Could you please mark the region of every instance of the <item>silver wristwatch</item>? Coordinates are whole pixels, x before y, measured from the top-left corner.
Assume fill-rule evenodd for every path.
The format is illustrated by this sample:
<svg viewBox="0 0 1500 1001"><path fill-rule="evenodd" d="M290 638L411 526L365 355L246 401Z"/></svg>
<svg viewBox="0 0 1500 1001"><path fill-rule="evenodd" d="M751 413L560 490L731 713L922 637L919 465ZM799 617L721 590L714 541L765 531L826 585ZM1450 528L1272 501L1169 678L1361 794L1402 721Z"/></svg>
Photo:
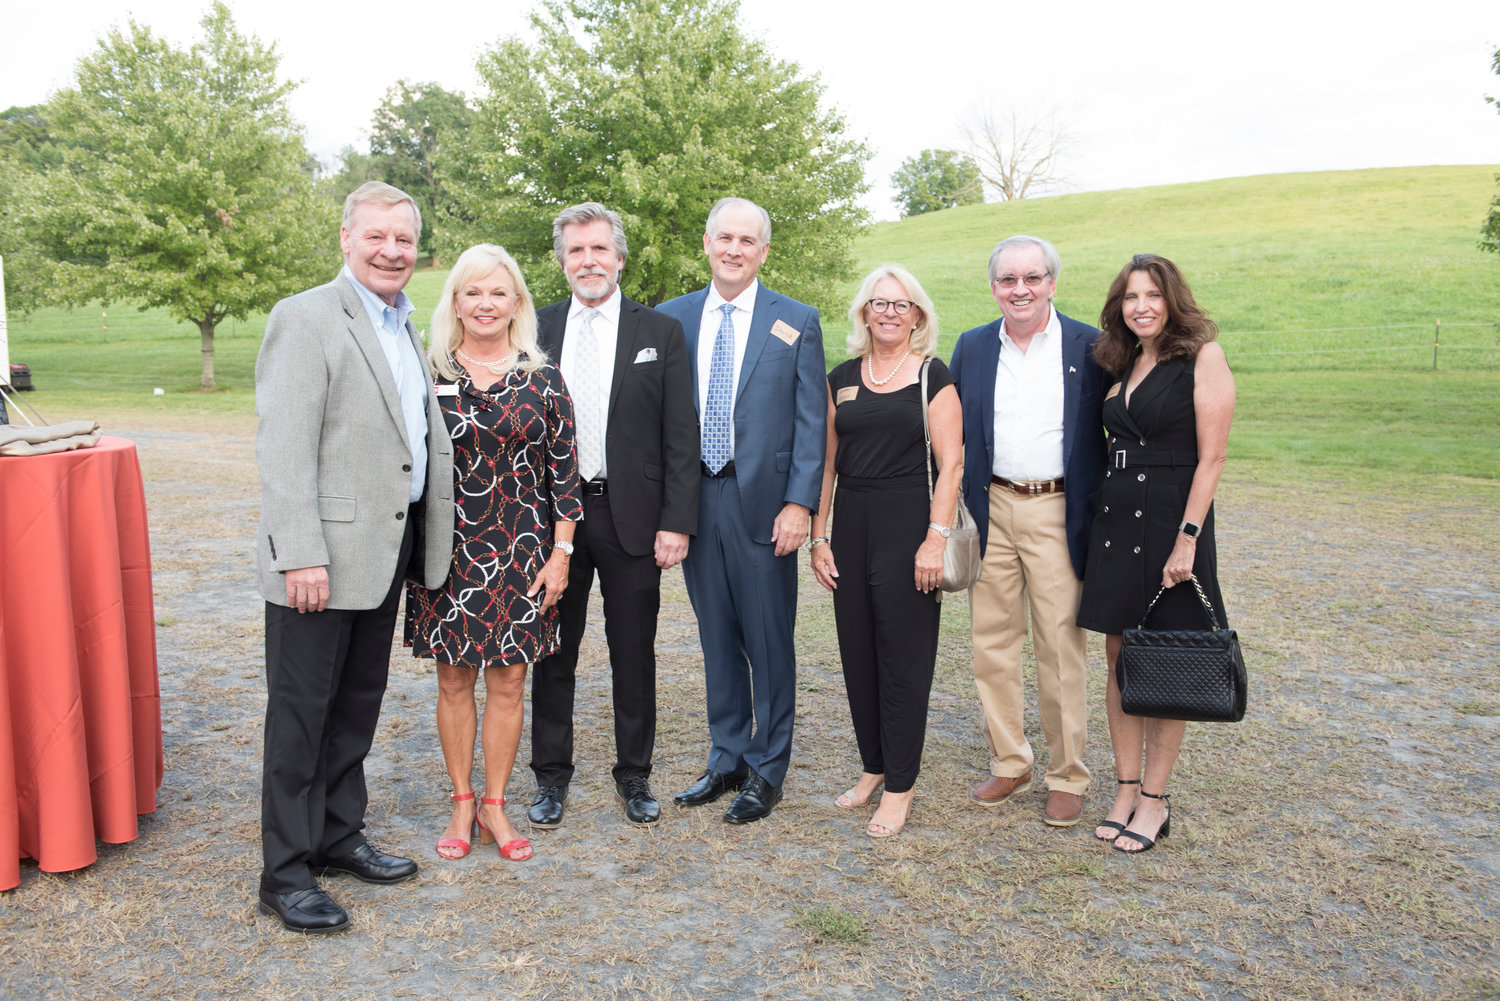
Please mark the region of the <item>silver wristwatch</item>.
<svg viewBox="0 0 1500 1001"><path fill-rule="evenodd" d="M950 538L952 529L941 525L935 522L929 522L929 528L936 531L945 539Z"/></svg>
<svg viewBox="0 0 1500 1001"><path fill-rule="evenodd" d="M574 554L574 544L570 541L558 540L553 543L555 548L570 557Z"/></svg>

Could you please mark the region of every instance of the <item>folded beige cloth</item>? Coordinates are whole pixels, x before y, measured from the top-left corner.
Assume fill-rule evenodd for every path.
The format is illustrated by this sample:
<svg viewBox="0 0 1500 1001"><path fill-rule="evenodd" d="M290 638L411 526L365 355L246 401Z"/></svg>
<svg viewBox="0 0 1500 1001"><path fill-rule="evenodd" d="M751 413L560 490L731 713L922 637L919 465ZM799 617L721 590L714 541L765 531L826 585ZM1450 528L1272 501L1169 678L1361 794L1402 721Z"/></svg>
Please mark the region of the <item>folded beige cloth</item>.
<svg viewBox="0 0 1500 1001"><path fill-rule="evenodd" d="M76 421L55 425L29 426L0 425L0 456L16 456L44 454L94 446L100 438L99 423L91 421Z"/></svg>

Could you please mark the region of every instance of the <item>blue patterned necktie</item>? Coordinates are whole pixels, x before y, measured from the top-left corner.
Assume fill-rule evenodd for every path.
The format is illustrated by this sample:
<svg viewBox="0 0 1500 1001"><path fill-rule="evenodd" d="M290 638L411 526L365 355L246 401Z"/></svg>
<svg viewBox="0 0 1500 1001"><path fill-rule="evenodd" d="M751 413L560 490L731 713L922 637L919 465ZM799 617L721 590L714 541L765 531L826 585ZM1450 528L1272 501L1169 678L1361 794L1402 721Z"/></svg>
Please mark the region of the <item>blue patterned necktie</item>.
<svg viewBox="0 0 1500 1001"><path fill-rule="evenodd" d="M734 305L726 303L720 306L722 317L717 333L711 359L702 442L703 460L711 472L717 474L731 459L731 431L735 332L732 320Z"/></svg>

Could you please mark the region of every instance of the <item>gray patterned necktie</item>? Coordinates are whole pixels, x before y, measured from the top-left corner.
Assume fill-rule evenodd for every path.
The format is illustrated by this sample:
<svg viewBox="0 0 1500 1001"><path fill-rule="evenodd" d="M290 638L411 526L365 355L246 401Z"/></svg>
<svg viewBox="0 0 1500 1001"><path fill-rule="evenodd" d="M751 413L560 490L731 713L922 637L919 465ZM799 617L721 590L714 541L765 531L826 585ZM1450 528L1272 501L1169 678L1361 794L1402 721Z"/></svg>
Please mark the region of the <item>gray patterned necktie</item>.
<svg viewBox="0 0 1500 1001"><path fill-rule="evenodd" d="M573 397L580 479L586 481L596 478L603 466L603 416L600 399L599 347L595 321L601 315L598 309L590 307L582 311L575 354Z"/></svg>

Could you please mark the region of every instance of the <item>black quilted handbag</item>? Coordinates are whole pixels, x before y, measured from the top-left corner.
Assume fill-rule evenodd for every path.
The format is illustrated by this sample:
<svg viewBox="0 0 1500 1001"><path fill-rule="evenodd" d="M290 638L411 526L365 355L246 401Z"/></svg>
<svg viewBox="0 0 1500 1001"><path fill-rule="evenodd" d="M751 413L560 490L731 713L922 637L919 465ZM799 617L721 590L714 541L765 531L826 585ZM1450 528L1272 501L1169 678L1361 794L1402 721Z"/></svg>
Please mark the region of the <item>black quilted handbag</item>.
<svg viewBox="0 0 1500 1001"><path fill-rule="evenodd" d="M1246 670L1235 630L1219 627L1217 619L1195 575L1191 579L1212 627L1207 630L1148 630L1145 623L1166 588L1162 588L1153 599L1137 628L1124 630L1116 674L1123 711L1129 715L1206 722L1239 722L1245 714L1247 695Z"/></svg>

